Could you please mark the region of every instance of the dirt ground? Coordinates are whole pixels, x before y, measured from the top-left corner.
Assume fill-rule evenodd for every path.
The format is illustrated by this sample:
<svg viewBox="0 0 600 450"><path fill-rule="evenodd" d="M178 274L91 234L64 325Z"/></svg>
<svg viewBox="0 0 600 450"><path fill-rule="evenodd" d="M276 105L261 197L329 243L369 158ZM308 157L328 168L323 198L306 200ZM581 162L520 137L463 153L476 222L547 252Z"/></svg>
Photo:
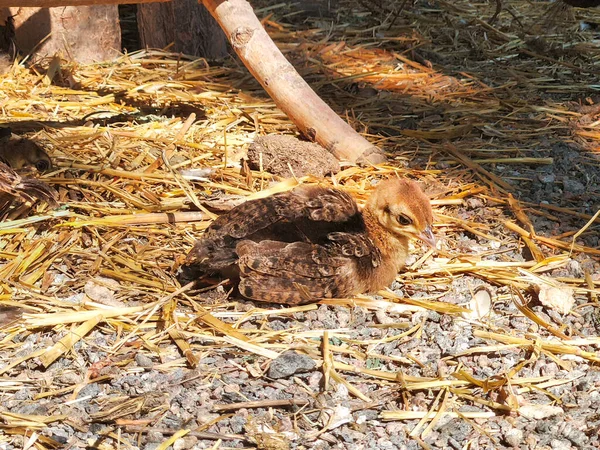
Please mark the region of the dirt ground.
<svg viewBox="0 0 600 450"><path fill-rule="evenodd" d="M240 170L247 147L260 134L295 134L295 128L233 57L221 67L154 50L135 53L112 62L88 66L63 63L48 83L45 64L34 69L18 68L1 80L2 121L41 144L51 156L57 169L44 178L59 191L61 207L53 212L39 208L27 220L0 222L0 302L23 307L25 317L0 330L0 449L230 449L600 449L600 321L599 308L600 258L598 221L589 222L600 209L599 9L562 9L548 2L504 1L500 15L490 24L495 2L439 1L391 2L338 0L295 5L257 1L257 14L281 49L325 101L391 158L387 166L360 168L344 164L335 176L300 178L301 182L335 183L363 202L375 182L393 173L419 180L433 199L439 245L435 252L415 243L407 268L387 292L293 308L245 301L231 294L225 285L201 292L182 289L175 276L184 256L211 221L211 211L297 183L262 172Z"/></svg>

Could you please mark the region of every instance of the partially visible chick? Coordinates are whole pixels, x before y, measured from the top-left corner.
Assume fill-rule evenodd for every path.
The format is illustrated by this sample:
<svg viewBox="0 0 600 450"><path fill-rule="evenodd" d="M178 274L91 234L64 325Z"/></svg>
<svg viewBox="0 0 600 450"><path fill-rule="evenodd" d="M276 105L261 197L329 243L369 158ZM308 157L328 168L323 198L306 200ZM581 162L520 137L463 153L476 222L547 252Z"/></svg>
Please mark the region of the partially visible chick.
<svg viewBox="0 0 600 450"><path fill-rule="evenodd" d="M244 297L255 300L296 305L317 301L322 298L345 297L364 292L374 292L389 285L404 265L408 252L408 241L416 237L434 246L435 242L431 227L433 218L429 200L415 183L409 180L392 178L377 185L362 213L350 195L338 189L315 186L301 186L293 190L263 199L246 202L218 218L209 228L187 256L185 270L189 275L201 277L216 274L226 277L239 277L239 291Z"/></svg>
<svg viewBox="0 0 600 450"><path fill-rule="evenodd" d="M31 171L35 169L40 172L49 171L52 167L52 162L48 155L32 140L14 135L9 128L2 128L0 131L0 160L18 172Z"/></svg>
<svg viewBox="0 0 600 450"><path fill-rule="evenodd" d="M12 219L20 217L28 212L38 199L43 201L51 207L57 207L57 194L55 190L42 181L32 178L23 177L7 165L0 161L0 221L4 219L7 215L18 215Z"/></svg>
<svg viewBox="0 0 600 450"><path fill-rule="evenodd" d="M6 325L15 321L21 318L22 313L22 309L14 306L0 305L0 330Z"/></svg>

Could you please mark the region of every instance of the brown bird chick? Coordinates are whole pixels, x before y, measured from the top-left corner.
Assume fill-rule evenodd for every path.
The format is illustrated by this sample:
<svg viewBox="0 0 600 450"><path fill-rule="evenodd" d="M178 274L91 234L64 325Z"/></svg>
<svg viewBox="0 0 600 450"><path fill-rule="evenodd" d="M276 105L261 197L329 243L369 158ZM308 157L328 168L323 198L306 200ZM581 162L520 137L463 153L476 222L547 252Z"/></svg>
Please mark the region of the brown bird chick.
<svg viewBox="0 0 600 450"><path fill-rule="evenodd" d="M42 181L30 178L22 177L15 170L0 161L0 220L2 220L8 215L14 212L18 213L18 217L25 215L37 200L45 201L50 207L57 207L57 194L55 190Z"/></svg>
<svg viewBox="0 0 600 450"><path fill-rule="evenodd" d="M201 276L217 274L231 278L239 276L239 292L245 297L254 300L295 305L317 301L323 298L345 297L360 293L377 291L391 284L407 259L409 239L418 238L431 245L436 245L432 230L433 217L429 200L414 181L394 178L379 183L362 212L350 195L338 189L316 186L299 186L291 191L244 203L216 219L187 256L183 276Z"/></svg>
<svg viewBox="0 0 600 450"><path fill-rule="evenodd" d="M16 321L20 319L22 315L22 309L14 306L0 305L0 329L7 325Z"/></svg>
<svg viewBox="0 0 600 450"><path fill-rule="evenodd" d="M40 172L49 171L52 167L52 163L48 155L33 141L29 139L20 137L12 133L9 128L2 128L0 131L0 160L19 173L32 171L34 169Z"/></svg>

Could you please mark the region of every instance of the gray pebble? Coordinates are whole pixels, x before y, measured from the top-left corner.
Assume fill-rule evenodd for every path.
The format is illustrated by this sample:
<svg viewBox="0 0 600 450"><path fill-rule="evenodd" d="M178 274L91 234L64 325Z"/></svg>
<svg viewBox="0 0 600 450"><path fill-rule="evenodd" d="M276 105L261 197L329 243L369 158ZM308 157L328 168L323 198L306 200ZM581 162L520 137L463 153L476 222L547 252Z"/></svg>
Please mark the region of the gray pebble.
<svg viewBox="0 0 600 450"><path fill-rule="evenodd" d="M582 431L573 427L570 423L567 423L562 433L564 437L568 439L572 444L579 448L586 448L587 445L589 445L589 437Z"/></svg>
<svg viewBox="0 0 600 450"><path fill-rule="evenodd" d="M565 194L570 195L579 195L585 193L585 188L584 184L576 180L567 178L565 177L563 180L563 185Z"/></svg>
<svg viewBox="0 0 600 450"><path fill-rule="evenodd" d="M550 443L551 448L554 450L570 450L571 446L568 441L559 439L552 439Z"/></svg>
<svg viewBox="0 0 600 450"><path fill-rule="evenodd" d="M153 364L152 359L142 353L137 353L135 357L136 364L140 367L152 367Z"/></svg>
<svg viewBox="0 0 600 450"><path fill-rule="evenodd" d="M295 374L308 372L314 369L316 365L314 361L310 357L298 353L294 351L287 351L274 360L272 362L269 368L268 376L275 379L288 377Z"/></svg>
<svg viewBox="0 0 600 450"><path fill-rule="evenodd" d="M29 403L29 402L21 405L14 410L17 414L30 415L39 415L43 416L48 414L47 406L37 403Z"/></svg>
<svg viewBox="0 0 600 450"><path fill-rule="evenodd" d="M538 176L539 181L543 183L552 183L554 182L556 177L555 176L553 173L539 173Z"/></svg>
<svg viewBox="0 0 600 450"><path fill-rule="evenodd" d="M143 450L156 450L161 444L157 442L148 442L143 448Z"/></svg>
<svg viewBox="0 0 600 450"><path fill-rule="evenodd" d="M95 397L99 394L101 390L99 384L97 383L92 383L85 385L78 393L77 399L81 399L85 397Z"/></svg>
<svg viewBox="0 0 600 450"><path fill-rule="evenodd" d="M28 388L22 388L14 394L13 399L14 400L29 400L32 398L32 394L30 389Z"/></svg>
<svg viewBox="0 0 600 450"><path fill-rule="evenodd" d="M158 443L163 442L164 438L163 434L157 431L153 430L152 430L147 433L147 434L146 438L148 443Z"/></svg>
<svg viewBox="0 0 600 450"><path fill-rule="evenodd" d="M516 429L509 429L504 435L504 441L509 445L513 447L517 447L522 443L524 434L522 430Z"/></svg>

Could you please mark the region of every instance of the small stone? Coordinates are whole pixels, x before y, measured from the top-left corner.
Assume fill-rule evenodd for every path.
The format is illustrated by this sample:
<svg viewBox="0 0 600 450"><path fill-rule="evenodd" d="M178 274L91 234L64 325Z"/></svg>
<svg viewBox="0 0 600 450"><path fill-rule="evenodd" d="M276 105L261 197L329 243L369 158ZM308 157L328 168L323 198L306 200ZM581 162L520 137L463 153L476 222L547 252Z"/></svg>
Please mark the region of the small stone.
<svg viewBox="0 0 600 450"><path fill-rule="evenodd" d="M551 448L554 450L569 450L572 448L569 442L564 440L558 439L553 439L550 443Z"/></svg>
<svg viewBox="0 0 600 450"><path fill-rule="evenodd" d="M586 189L583 183L576 180L570 179L565 177L563 180L563 185L564 191L566 195L580 195L584 193Z"/></svg>
<svg viewBox="0 0 600 450"><path fill-rule="evenodd" d="M564 315L570 312L575 302L574 293L573 289L569 286L556 283L553 284L548 283L544 284L540 284L536 286L540 303L548 308L555 310Z"/></svg>
<svg viewBox="0 0 600 450"><path fill-rule="evenodd" d="M315 368L316 364L310 357L298 353L294 351L287 351L274 360L272 362L269 368L268 375L269 377L274 379L285 378L295 374L309 372Z"/></svg>
<svg viewBox="0 0 600 450"><path fill-rule="evenodd" d="M51 436L52 439L57 442L61 444L66 444L68 441L69 436L68 435L64 430L59 430L58 429L59 433L53 433Z"/></svg>
<svg viewBox="0 0 600 450"><path fill-rule="evenodd" d="M553 183L555 180L555 175L551 173L541 173L543 174L538 174L538 178L540 182L545 183Z"/></svg>
<svg viewBox="0 0 600 450"><path fill-rule="evenodd" d="M91 280L85 284L84 289L85 294L92 300L99 303L107 305L116 307L124 305L115 299L114 291L105 285L95 281Z"/></svg>
<svg viewBox="0 0 600 450"><path fill-rule="evenodd" d="M136 364L140 367L152 367L153 363L152 359L142 353L137 353L135 357Z"/></svg>
<svg viewBox="0 0 600 450"><path fill-rule="evenodd" d="M524 417L534 420L539 420L558 415L564 414L564 410L560 406L556 406L548 404L530 404L519 407L519 414Z"/></svg>
<svg viewBox="0 0 600 450"><path fill-rule="evenodd" d="M578 448L584 448L588 441L588 437L585 432L578 429L574 428L573 424L567 423L561 434L567 439L575 446Z"/></svg>
<svg viewBox="0 0 600 450"><path fill-rule="evenodd" d="M504 435L504 441L509 445L513 447L519 447L523 440L524 432L518 429L509 429Z"/></svg>
<svg viewBox="0 0 600 450"><path fill-rule="evenodd" d="M19 407L15 408L12 412L19 414L26 415L36 415L43 416L48 414L48 407L39 403L35 402L29 403L31 402L23 402Z"/></svg>
<svg viewBox="0 0 600 450"><path fill-rule="evenodd" d="M197 444L198 440L199 439L193 436L185 436L185 437L177 439L173 444L173 450L181 450L192 449Z"/></svg>
<svg viewBox="0 0 600 450"><path fill-rule="evenodd" d="M566 268L569 272L573 278L581 278L585 275L581 267L581 264L576 260L571 259L567 264Z"/></svg>
<svg viewBox="0 0 600 450"><path fill-rule="evenodd" d="M25 400L29 400L33 397L32 394L31 390L28 388L22 388L14 394L13 399L14 400L18 400L22 401Z"/></svg>
<svg viewBox="0 0 600 450"><path fill-rule="evenodd" d="M156 450L161 444L158 442L149 442L144 445L143 450Z"/></svg>

